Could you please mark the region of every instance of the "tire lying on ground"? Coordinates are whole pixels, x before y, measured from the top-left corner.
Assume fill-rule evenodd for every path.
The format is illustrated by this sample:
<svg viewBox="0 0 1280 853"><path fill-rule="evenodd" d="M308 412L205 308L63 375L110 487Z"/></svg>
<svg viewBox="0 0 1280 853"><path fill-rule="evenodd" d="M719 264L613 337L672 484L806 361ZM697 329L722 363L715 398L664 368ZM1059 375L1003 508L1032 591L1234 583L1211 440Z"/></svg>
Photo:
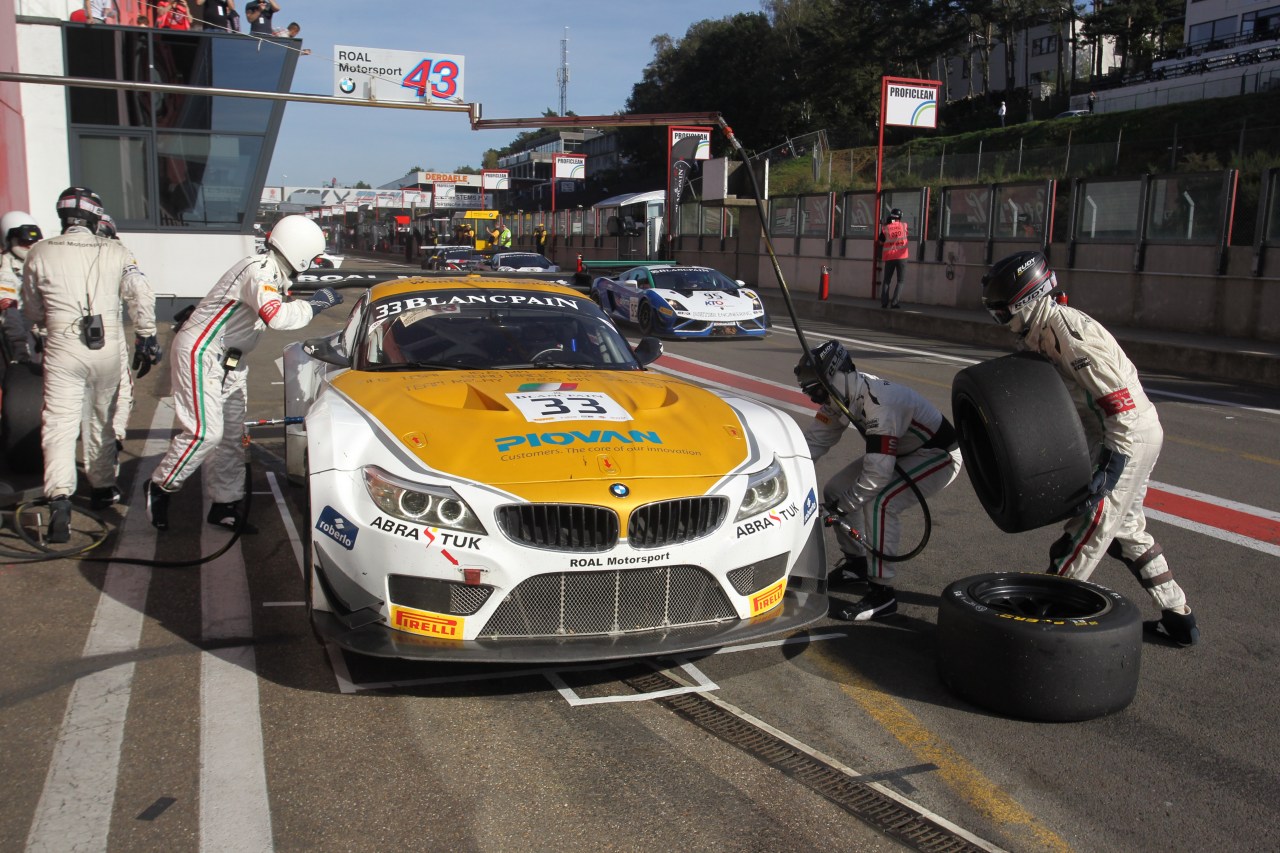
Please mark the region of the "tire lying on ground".
<svg viewBox="0 0 1280 853"><path fill-rule="evenodd" d="M1033 353L1017 353L974 365L957 372L952 384L952 412L966 471L983 507L1000 530L1012 533L1035 529L1066 518L1083 501L1092 472L1088 446L1080 420L1064 383L1051 363Z"/></svg>
<svg viewBox="0 0 1280 853"><path fill-rule="evenodd" d="M944 590L939 608L937 628L938 675L953 693L973 704L1009 716L1038 721L1080 721L1122 710L1135 697L1140 671L1142 628L1139 608L1123 596L1097 584L1047 574L1010 572L981 574L955 581Z"/></svg>
<svg viewBox="0 0 1280 853"><path fill-rule="evenodd" d="M41 414L43 398L43 378L41 366L29 363L10 363L4 373L2 397L0 401L0 442L10 470L22 474L39 473L44 469L41 445Z"/></svg>

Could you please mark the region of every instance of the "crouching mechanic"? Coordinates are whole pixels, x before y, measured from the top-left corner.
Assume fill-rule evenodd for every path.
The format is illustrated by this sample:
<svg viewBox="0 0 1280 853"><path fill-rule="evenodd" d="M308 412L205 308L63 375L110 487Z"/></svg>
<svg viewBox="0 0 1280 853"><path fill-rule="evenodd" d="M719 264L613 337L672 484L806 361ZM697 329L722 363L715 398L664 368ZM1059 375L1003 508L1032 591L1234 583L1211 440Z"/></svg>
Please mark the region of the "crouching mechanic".
<svg viewBox="0 0 1280 853"><path fill-rule="evenodd" d="M879 582L894 577L893 565L882 556L898 554L902 512L919 502L907 479L911 479L924 497L940 492L958 476L962 463L955 430L938 409L913 390L858 371L844 347L837 341L827 341L802 358L793 371L803 392L821 406L804 433L812 459L817 460L842 439L850 421L865 438L865 454L838 471L825 485L823 504L844 511L846 521L861 534L869 549L839 526L835 532L843 557L829 578L834 584L850 577L868 581L868 595L850 607L833 611L833 616L860 621L896 613L896 596L892 587ZM840 401L831 400L828 388L840 397Z"/></svg>
<svg viewBox="0 0 1280 853"><path fill-rule="evenodd" d="M181 427L148 483L147 512L154 527L167 530L169 499L211 453L211 464L204 477L205 493L212 504L206 520L211 524L248 533L257 532L249 523L241 524L239 505L244 496L242 436L246 410L247 355L255 348L264 329L293 330L306 326L318 313L343 301L341 295L329 287L317 290L308 301L283 301L292 274L308 269L313 259L324 251L324 236L319 226L302 215L289 215L277 222L266 242L268 252L248 256L231 266L176 333L172 347L171 381L176 413Z"/></svg>
<svg viewBox="0 0 1280 853"><path fill-rule="evenodd" d="M1147 630L1164 636L1181 646L1192 646L1200 639L1196 620L1157 543L1147 531L1143 505L1151 473L1162 448L1163 434L1156 410L1146 395L1133 364L1110 333L1088 315L1055 301L1056 276L1041 253L1027 250L999 260L983 279L983 303L995 320L1018 334L1019 347L1044 355L1064 378L1079 411L1095 459L1095 472L1089 487L1089 497L1064 527L1064 535L1051 546L1049 573L1083 580L1089 578L1105 553L1122 561L1162 610L1161 620L1146 623Z"/></svg>

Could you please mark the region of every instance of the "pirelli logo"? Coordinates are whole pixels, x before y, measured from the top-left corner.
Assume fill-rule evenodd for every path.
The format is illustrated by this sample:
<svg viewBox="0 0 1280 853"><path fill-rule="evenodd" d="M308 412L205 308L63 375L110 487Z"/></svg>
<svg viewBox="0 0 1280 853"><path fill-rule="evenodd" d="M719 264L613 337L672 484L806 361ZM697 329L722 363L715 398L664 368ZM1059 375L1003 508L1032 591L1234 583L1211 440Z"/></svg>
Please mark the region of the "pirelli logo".
<svg viewBox="0 0 1280 853"><path fill-rule="evenodd" d="M782 602L787 579L783 578L751 597L750 601L752 617L776 607Z"/></svg>
<svg viewBox="0 0 1280 853"><path fill-rule="evenodd" d="M421 635L452 640L462 640L465 620L461 617L416 610L392 604L391 611L391 626L398 630Z"/></svg>

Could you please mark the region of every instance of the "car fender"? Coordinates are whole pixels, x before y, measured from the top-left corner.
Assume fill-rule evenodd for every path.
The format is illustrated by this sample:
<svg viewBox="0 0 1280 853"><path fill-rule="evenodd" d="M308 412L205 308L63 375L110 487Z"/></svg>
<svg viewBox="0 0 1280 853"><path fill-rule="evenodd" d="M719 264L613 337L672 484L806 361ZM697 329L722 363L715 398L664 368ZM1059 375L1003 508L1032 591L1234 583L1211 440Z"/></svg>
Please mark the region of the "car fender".
<svg viewBox="0 0 1280 853"><path fill-rule="evenodd" d="M284 408L285 418L305 418L329 375L345 369L315 359L306 353L302 341L289 343L284 349L282 357L282 370L284 386ZM296 485L302 485L306 477L307 456L307 432L305 423L290 423L285 426L286 442L286 473L288 480Z"/></svg>

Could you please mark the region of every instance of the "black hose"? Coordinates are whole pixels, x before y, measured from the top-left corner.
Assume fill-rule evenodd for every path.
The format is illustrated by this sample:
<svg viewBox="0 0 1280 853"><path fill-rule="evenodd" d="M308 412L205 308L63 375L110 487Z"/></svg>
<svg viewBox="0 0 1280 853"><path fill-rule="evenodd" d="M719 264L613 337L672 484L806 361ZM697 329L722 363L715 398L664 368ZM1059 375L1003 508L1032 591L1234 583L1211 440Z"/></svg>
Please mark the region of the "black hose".
<svg viewBox="0 0 1280 853"><path fill-rule="evenodd" d="M249 514L252 499L250 463L246 460L244 467L245 476L243 506L229 540L215 552L198 558L183 561L101 556L91 556L87 553L102 544L107 539L108 525L102 517L90 510L72 505L73 513L85 516L98 524L101 529L89 544L78 548L64 549L52 549L35 540L29 532L18 523L24 510L38 503L33 501L25 502L12 511L15 529L22 540L38 552L40 556L33 556L27 552L18 552L0 548L0 556L15 558L12 562L23 563L33 563L64 559L71 559L89 562L102 562L163 568L185 568L198 566L216 559L226 553L241 536Z"/></svg>

